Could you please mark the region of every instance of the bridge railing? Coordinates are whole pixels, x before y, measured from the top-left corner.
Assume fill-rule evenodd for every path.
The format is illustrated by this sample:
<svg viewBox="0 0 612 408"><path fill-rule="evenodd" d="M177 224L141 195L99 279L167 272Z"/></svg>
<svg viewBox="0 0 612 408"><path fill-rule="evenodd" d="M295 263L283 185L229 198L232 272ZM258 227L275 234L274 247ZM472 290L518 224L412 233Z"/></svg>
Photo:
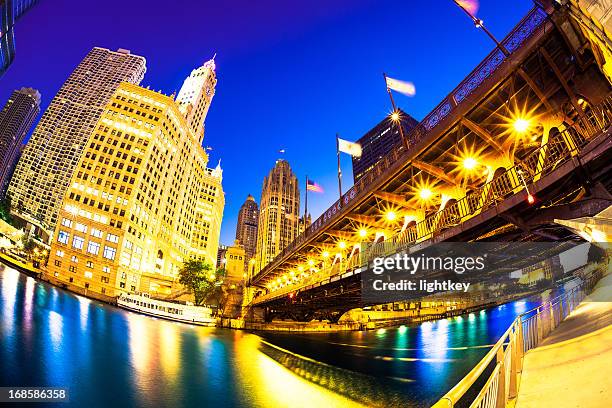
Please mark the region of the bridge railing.
<svg viewBox="0 0 612 408"><path fill-rule="evenodd" d="M577 306L593 288L603 273L599 269L588 274L582 279L572 281L575 285L564 293L533 309L518 316L489 352L485 356L464 378L435 404L432 408L453 408L463 399L475 394L472 401L461 401L460 406L483 408L505 408L509 400L517 396L519 376L522 370L523 358L524 353L538 346ZM474 384L478 381L482 382L488 374L484 386L479 390L472 390Z"/></svg>
<svg viewBox="0 0 612 408"><path fill-rule="evenodd" d="M524 191L526 186L547 175L579 153L594 137L612 126L612 96L608 96L604 101L588 110L584 117L574 122L573 127L567 128L550 137L548 142L532 152L494 179L459 200L428 216L423 220L410 226L384 241L371 245L367 253L359 254L358 265L351 259L345 259L331 266L324 267L297 282L288 284L270 293L259 296L256 301L262 301L292 292L315 283L319 283L363 266L367 266L374 258L386 256L404 250L417 243L422 242L435 236L444 230L460 224L513 195Z"/></svg>

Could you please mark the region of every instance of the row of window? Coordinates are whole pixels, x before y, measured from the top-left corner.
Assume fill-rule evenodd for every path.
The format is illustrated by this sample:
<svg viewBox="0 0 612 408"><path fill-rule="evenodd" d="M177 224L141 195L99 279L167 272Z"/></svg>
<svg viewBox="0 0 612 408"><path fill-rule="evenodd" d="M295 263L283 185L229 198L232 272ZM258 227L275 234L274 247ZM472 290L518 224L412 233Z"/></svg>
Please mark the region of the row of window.
<svg viewBox="0 0 612 408"><path fill-rule="evenodd" d="M100 251L101 244L94 241L89 241L87 247L86 251L93 255L98 255ZM116 255L116 248L105 245L103 251L103 257L110 260L114 260ZM82 250L84 248L85 238L75 235L72 240L72 247L78 250ZM63 244L68 245L70 235L67 231L59 230L57 241Z"/></svg>
<svg viewBox="0 0 612 408"><path fill-rule="evenodd" d="M88 229L87 225L80 223L75 223L71 220L67 218L63 218L61 224L63 226L70 228L74 225L74 229L79 232L86 234ZM92 226L90 230L90 235L97 238L101 238L104 236L104 232ZM106 233L106 240L113 243L118 243L120 237L111 233Z"/></svg>

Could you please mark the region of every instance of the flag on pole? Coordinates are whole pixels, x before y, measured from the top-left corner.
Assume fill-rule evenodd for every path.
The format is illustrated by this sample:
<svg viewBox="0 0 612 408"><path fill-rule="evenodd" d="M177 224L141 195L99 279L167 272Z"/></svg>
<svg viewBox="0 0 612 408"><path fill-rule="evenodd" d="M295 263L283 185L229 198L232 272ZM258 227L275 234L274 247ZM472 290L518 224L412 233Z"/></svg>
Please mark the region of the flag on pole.
<svg viewBox="0 0 612 408"><path fill-rule="evenodd" d="M386 80L387 87L390 89L398 92L408 96L414 96L416 92L415 87L413 83L399 80L395 79L385 76Z"/></svg>
<svg viewBox="0 0 612 408"><path fill-rule="evenodd" d="M476 0L456 0L456 3L461 7L465 9L470 15L475 16L479 8L479 2Z"/></svg>
<svg viewBox="0 0 612 408"><path fill-rule="evenodd" d="M360 144L358 143L350 142L340 138L338 138L338 148L339 152L341 152L346 153L354 157L361 157L362 153L362 149Z"/></svg>
<svg viewBox="0 0 612 408"><path fill-rule="evenodd" d="M307 179L307 190L319 193L323 193L324 192L322 187L313 181L309 179Z"/></svg>
<svg viewBox="0 0 612 408"><path fill-rule="evenodd" d="M278 153L283 154L285 153L285 149L283 148L281 149L279 149Z"/></svg>

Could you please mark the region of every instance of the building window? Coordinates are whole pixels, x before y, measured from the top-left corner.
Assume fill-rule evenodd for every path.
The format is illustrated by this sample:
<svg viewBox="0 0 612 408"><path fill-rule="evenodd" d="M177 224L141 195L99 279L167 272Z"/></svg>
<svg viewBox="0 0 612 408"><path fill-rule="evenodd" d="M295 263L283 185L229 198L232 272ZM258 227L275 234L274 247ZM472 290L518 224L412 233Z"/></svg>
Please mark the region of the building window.
<svg viewBox="0 0 612 408"><path fill-rule="evenodd" d="M77 249L82 249L84 244L84 238L78 236L74 236L72 246Z"/></svg>
<svg viewBox="0 0 612 408"><path fill-rule="evenodd" d="M125 282L120 282L120 288L125 288Z"/></svg>
<svg viewBox="0 0 612 408"><path fill-rule="evenodd" d="M62 250L57 250L56 252L56 256L61 257L65 256L64 255L64 251Z"/></svg>
<svg viewBox="0 0 612 408"><path fill-rule="evenodd" d="M61 231L60 229L58 236L58 242L65 244L67 244L69 239L70 234L64 231Z"/></svg>
<svg viewBox="0 0 612 408"><path fill-rule="evenodd" d="M110 267L107 266L103 266L102 271L105 273L110 273Z"/></svg>
<svg viewBox="0 0 612 408"><path fill-rule="evenodd" d="M106 246L105 245L103 256L108 259L113 260L115 259L116 249L112 247Z"/></svg>
<svg viewBox="0 0 612 408"><path fill-rule="evenodd" d="M98 243L93 241L89 241L87 249L87 253L88 252L94 255L98 255L100 247L100 244Z"/></svg>
<svg viewBox="0 0 612 408"><path fill-rule="evenodd" d="M61 267L61 261L57 260L55 260L54 263L55 266L60 267Z"/></svg>
<svg viewBox="0 0 612 408"><path fill-rule="evenodd" d="M76 267L74 266L70 266L69 269L70 272L76 272Z"/></svg>
<svg viewBox="0 0 612 408"><path fill-rule="evenodd" d="M83 224L79 223L76 223L76 225L75 229L80 232L85 233L87 233L87 226Z"/></svg>
<svg viewBox="0 0 612 408"><path fill-rule="evenodd" d="M72 221L70 219L64 218L63 217L61 224L62 225L66 227L72 227Z"/></svg>
<svg viewBox="0 0 612 408"><path fill-rule="evenodd" d="M92 272L90 271L86 271L84 274L85 278L91 279L93 276Z"/></svg>
<svg viewBox="0 0 612 408"><path fill-rule="evenodd" d="M118 243L119 237L116 235L109 233L108 232L106 239L108 241L114 243Z"/></svg>
<svg viewBox="0 0 612 408"><path fill-rule="evenodd" d="M92 227L91 230L91 235L97 238L102 238L103 234L103 232L102 231Z"/></svg>
<svg viewBox="0 0 612 408"><path fill-rule="evenodd" d="M93 268L94 266L93 262L91 261L87 261L86 266L89 268Z"/></svg>
<svg viewBox="0 0 612 408"><path fill-rule="evenodd" d="M73 255L71 258L71 262L78 263L78 259L77 256Z"/></svg>
<svg viewBox="0 0 612 408"><path fill-rule="evenodd" d="M101 277L101 282L104 283L108 284L109 282L109 278L104 276Z"/></svg>

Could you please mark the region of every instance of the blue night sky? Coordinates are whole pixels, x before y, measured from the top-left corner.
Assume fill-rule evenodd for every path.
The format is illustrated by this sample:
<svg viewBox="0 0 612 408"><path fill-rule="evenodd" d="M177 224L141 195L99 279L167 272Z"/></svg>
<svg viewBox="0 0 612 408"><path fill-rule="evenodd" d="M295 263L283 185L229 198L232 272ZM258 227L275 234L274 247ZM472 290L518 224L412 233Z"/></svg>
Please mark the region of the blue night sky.
<svg viewBox="0 0 612 408"><path fill-rule="evenodd" d="M415 97L395 97L399 106L420 120L470 72L493 48L492 42L449 0L413 1L367 0L319 0L297 1L267 0L203 1L111 0L100 2L76 0L42 0L16 24L17 57L9 71L0 81L0 100L3 104L13 89L24 86L37 88L42 93L44 109L72 70L92 47L124 48L147 58L147 72L142 84L169 94L180 87L185 76L216 52L218 83L215 97L207 118L204 145L212 147L209 166L222 159L226 205L220 242L233 243L238 210L249 192L259 200L263 178L281 156L289 161L301 184L302 194L305 174L323 186L325 194L309 194L309 210L315 218L337 199L335 132L350 140L357 139L382 119L391 108L381 73L414 82L418 91ZM498 38L504 37L534 4L528 0L482 0L478 15ZM352 184L351 159L343 156L344 191ZM278 153L281 148L287 149L284 155Z"/></svg>

